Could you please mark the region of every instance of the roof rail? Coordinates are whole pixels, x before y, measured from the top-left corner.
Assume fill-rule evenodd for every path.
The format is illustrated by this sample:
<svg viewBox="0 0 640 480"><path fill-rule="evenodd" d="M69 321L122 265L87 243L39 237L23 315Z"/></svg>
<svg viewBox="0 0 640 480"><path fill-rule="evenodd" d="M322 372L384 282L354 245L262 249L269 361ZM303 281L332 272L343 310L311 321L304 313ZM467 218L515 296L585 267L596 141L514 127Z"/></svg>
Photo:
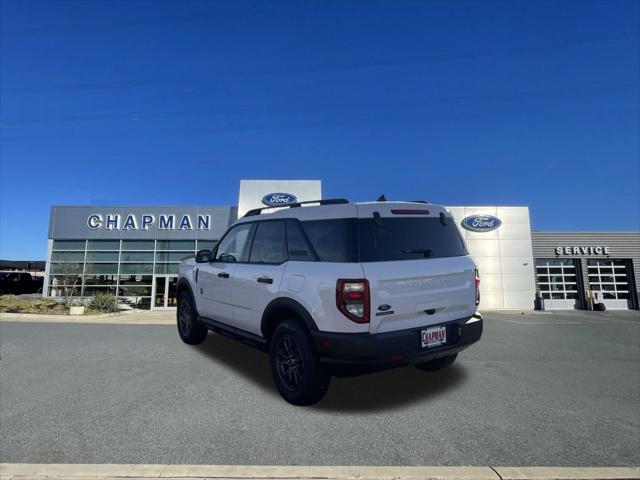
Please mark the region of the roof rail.
<svg viewBox="0 0 640 480"><path fill-rule="evenodd" d="M260 208L252 209L247 212L244 217L260 215L264 209L265 210L275 208L296 208L306 204L333 205L342 204L346 204L350 203L348 199L342 198L336 198L334 199L314 200L271 206Z"/></svg>
<svg viewBox="0 0 640 480"><path fill-rule="evenodd" d="M430 202L423 200L411 200L407 202L412 203L417 203L430 204Z"/></svg>

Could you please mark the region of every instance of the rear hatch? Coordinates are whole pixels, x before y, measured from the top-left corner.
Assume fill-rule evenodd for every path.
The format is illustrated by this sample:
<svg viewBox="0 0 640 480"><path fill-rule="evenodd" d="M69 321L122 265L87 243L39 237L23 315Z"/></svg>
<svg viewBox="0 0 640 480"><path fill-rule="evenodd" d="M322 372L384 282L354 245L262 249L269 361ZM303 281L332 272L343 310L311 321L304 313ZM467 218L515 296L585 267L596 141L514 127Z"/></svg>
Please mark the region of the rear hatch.
<svg viewBox="0 0 640 480"><path fill-rule="evenodd" d="M475 264L468 255L461 236L452 218L444 208L427 204L400 202L358 204L358 232L360 260L370 287L370 334L427 326L471 316L476 311L475 296Z"/></svg>

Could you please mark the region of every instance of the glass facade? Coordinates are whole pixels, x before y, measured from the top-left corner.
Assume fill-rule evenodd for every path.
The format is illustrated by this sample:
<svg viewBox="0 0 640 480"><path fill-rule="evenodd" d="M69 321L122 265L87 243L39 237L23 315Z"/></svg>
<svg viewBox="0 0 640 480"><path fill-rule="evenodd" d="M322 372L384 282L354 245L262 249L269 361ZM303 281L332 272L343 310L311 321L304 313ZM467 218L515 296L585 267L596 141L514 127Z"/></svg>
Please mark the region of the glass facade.
<svg viewBox="0 0 640 480"><path fill-rule="evenodd" d="M165 295L169 299L163 302L157 299L152 303L156 306L175 306L175 285L180 261L194 257L198 249L211 248L218 242L211 240L53 240L49 277L49 296L56 297L64 296L66 291L77 297L89 297L99 292L110 293L117 296L120 302L139 308L150 308L155 285L156 296ZM165 285L173 288L164 289Z"/></svg>

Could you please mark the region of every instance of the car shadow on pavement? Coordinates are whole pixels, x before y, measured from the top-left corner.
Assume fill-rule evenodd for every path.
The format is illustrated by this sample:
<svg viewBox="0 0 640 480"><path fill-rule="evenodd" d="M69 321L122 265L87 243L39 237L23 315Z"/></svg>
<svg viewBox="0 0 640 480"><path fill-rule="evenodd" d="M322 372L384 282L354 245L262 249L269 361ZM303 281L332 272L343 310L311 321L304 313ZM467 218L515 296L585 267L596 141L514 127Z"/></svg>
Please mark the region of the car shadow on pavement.
<svg viewBox="0 0 640 480"><path fill-rule="evenodd" d="M460 385L468 375L463 365L456 364L440 372L425 372L410 366L387 370L354 377L333 377L326 397L311 408L321 411L372 412L391 409L422 401L427 401ZM268 355L261 351L233 340L217 334L209 334L206 341L195 348L210 358L255 383L265 394L280 398L272 379Z"/></svg>

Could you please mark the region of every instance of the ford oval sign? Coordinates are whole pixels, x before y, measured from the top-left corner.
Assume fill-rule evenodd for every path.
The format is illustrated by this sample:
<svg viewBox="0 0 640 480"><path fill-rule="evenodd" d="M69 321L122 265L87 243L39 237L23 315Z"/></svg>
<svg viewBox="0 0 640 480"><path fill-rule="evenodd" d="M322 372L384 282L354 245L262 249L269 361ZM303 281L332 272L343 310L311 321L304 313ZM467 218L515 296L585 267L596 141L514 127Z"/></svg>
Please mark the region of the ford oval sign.
<svg viewBox="0 0 640 480"><path fill-rule="evenodd" d="M494 216L490 215L472 215L464 218L461 223L462 227L469 231L480 232L487 232L492 231L500 227L502 223L500 219Z"/></svg>
<svg viewBox="0 0 640 480"><path fill-rule="evenodd" d="M295 195L288 193L271 193L266 195L262 198L262 202L264 205L273 207L276 206L292 204L297 202L297 198Z"/></svg>

